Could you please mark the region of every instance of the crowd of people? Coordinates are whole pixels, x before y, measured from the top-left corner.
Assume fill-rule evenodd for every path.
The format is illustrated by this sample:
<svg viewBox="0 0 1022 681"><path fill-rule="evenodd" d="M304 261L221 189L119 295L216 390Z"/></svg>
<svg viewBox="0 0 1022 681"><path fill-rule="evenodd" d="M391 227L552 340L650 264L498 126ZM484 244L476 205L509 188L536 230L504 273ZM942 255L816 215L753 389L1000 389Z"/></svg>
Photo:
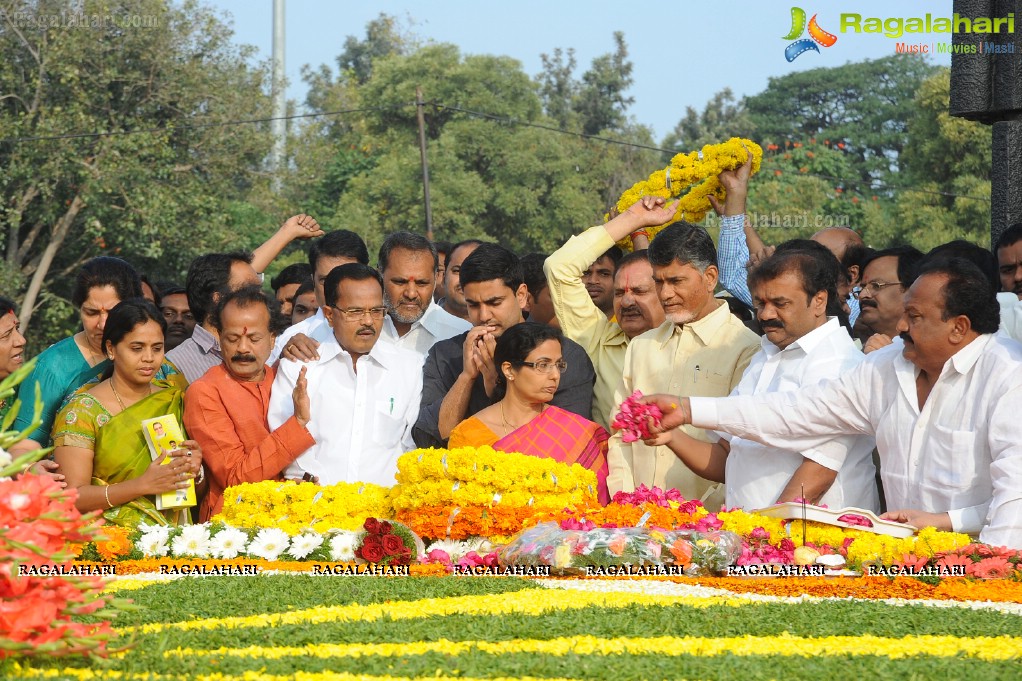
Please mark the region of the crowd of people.
<svg viewBox="0 0 1022 681"><path fill-rule="evenodd" d="M489 447L583 465L596 474L600 502L641 485L675 488L710 507L759 508L791 500L876 511L894 521L970 533L991 544L1022 547L1022 366L1022 225L1006 230L992 251L958 240L924 254L908 245L872 251L852 229L829 228L807 238L767 247L745 216L750 164L720 175L727 197L712 202L722 221L717 245L703 227L675 221L649 239L647 229L672 221L676 204L648 196L613 218L572 237L552 254L516 254L501 245L474 240L447 245L405 231L387 235L373 264L364 240L346 229L325 233L311 216L296 215L255 252L205 254L191 263L184 286L148 280L122 259L97 256L80 267L72 295L83 329L45 350L20 389L22 396L40 395L44 407L36 420L31 397L23 399L13 427L31 432L15 451L53 446L53 456L33 469L76 489L81 511L100 509L109 521L123 525L207 521L221 511L225 489L238 483L289 479L317 485L357 481L393 485L398 455L417 447ZM646 440L629 441L609 429L617 409L636 389L665 414ZM0 297L0 379L23 365L25 347L13 303ZM178 418L188 438L154 458L140 423L165 414ZM261 272L294 239L309 239L308 263L290 265L271 280L272 296L264 292ZM158 510L153 496L195 484L200 502L194 511Z"/></svg>

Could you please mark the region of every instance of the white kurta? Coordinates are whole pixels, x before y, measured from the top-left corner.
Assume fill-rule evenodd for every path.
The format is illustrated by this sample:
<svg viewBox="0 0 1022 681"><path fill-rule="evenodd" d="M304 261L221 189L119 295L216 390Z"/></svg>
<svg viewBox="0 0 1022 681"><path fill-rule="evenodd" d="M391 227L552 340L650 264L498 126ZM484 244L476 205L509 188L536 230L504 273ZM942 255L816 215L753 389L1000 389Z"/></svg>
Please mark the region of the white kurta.
<svg viewBox="0 0 1022 681"><path fill-rule="evenodd" d="M796 470L808 459L837 472L837 477L820 502L832 508L851 506L878 511L879 502L872 459L873 439L865 435L847 435L836 438L829 457L817 450L802 452L766 445L741 437L722 435L731 445L725 471L726 505L751 510L774 504ZM863 361L864 357L836 318L832 318L823 325L793 342L782 351L763 336L761 351L755 355L732 395L757 395L794 390L843 376Z"/></svg>
<svg viewBox="0 0 1022 681"><path fill-rule="evenodd" d="M770 445L805 450L819 448L824 457L834 448L828 441L838 434L863 434L875 436L881 460L881 472L889 509L918 509L935 513L948 512L956 532L980 533L981 542L1022 548L1022 345L1000 336L982 335L948 359L923 408L919 410L916 383L917 368L902 356L900 346L890 346L869 354L861 365L841 378L794 392L716 399L692 398L693 425L721 430Z"/></svg>
<svg viewBox="0 0 1022 681"><path fill-rule="evenodd" d="M353 368L351 356L332 338L319 345L319 360L308 363L307 380L311 406L311 418L307 427L317 443L286 468L285 477L300 480L306 472L319 477L320 484L327 485L339 482L368 482L386 486L394 486L397 458L403 453L416 448L410 433L419 411L422 381L421 356L379 340L368 354L359 358L356 373ZM275 429L293 414L292 391L303 363L282 359L272 390L268 415L270 429Z"/></svg>

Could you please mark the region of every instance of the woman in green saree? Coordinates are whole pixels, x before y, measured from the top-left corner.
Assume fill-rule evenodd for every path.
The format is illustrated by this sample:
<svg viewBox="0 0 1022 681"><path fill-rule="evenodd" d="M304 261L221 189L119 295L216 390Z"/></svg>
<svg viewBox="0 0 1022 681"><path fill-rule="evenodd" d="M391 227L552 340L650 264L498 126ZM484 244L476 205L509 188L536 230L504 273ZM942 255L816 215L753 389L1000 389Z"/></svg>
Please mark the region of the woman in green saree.
<svg viewBox="0 0 1022 681"><path fill-rule="evenodd" d="M142 291L138 272L121 258L98 256L84 263L77 273L72 294L72 304L78 309L82 327L81 331L52 345L38 356L34 370L22 384L20 394L29 396L26 401L29 406L19 412L13 427L21 432L33 424L34 411L31 407L37 385L42 399L41 424L11 450L14 454L48 446L55 418L66 398L85 383L108 370L109 362L102 342L105 323L112 308L123 300L141 297Z"/></svg>
<svg viewBox="0 0 1022 681"><path fill-rule="evenodd" d="M204 481L201 448L192 439L181 442L176 450L163 453L153 461L141 427L143 420L171 414L181 421L183 410L183 391L170 381L154 380L163 360L165 321L154 305L140 298L118 303L110 312L103 333L103 348L112 365L105 379L86 391L76 394L58 414L53 428L54 456L69 486L78 490L77 508L83 512L101 509L105 518L113 524L134 527L141 522L166 525L187 523L188 510L156 511L153 495L185 488L189 479L195 478L197 494L201 494ZM171 464L162 465L168 457Z"/></svg>

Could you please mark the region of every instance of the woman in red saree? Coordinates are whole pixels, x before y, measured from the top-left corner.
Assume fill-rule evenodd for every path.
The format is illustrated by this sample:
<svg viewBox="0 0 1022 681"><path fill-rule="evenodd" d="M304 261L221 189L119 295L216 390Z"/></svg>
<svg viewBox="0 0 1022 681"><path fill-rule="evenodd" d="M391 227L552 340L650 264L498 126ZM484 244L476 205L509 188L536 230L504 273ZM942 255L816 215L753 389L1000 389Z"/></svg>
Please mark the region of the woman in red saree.
<svg viewBox="0 0 1022 681"><path fill-rule="evenodd" d="M449 440L449 448L490 445L497 450L551 458L566 464L577 463L593 471L597 477L599 502L605 505L609 500L606 480L608 471L607 452L609 435L603 427L582 417L549 404L558 388L561 373L566 367L562 354L561 333L552 327L532 322L522 322L505 331L497 341L494 353L494 364L498 370L497 395L503 394L500 400L459 424L452 430Z"/></svg>

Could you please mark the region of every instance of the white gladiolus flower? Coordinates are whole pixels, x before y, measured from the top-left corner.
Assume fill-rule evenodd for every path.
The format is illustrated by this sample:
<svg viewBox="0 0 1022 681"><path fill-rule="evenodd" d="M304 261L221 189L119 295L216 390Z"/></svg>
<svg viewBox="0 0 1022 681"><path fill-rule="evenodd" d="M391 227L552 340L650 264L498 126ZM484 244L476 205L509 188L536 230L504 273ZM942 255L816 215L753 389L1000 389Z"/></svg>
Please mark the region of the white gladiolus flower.
<svg viewBox="0 0 1022 681"><path fill-rule="evenodd" d="M249 546L248 551L249 555L268 560L275 560L289 547L289 537L285 532L277 528L264 528L258 533Z"/></svg>

